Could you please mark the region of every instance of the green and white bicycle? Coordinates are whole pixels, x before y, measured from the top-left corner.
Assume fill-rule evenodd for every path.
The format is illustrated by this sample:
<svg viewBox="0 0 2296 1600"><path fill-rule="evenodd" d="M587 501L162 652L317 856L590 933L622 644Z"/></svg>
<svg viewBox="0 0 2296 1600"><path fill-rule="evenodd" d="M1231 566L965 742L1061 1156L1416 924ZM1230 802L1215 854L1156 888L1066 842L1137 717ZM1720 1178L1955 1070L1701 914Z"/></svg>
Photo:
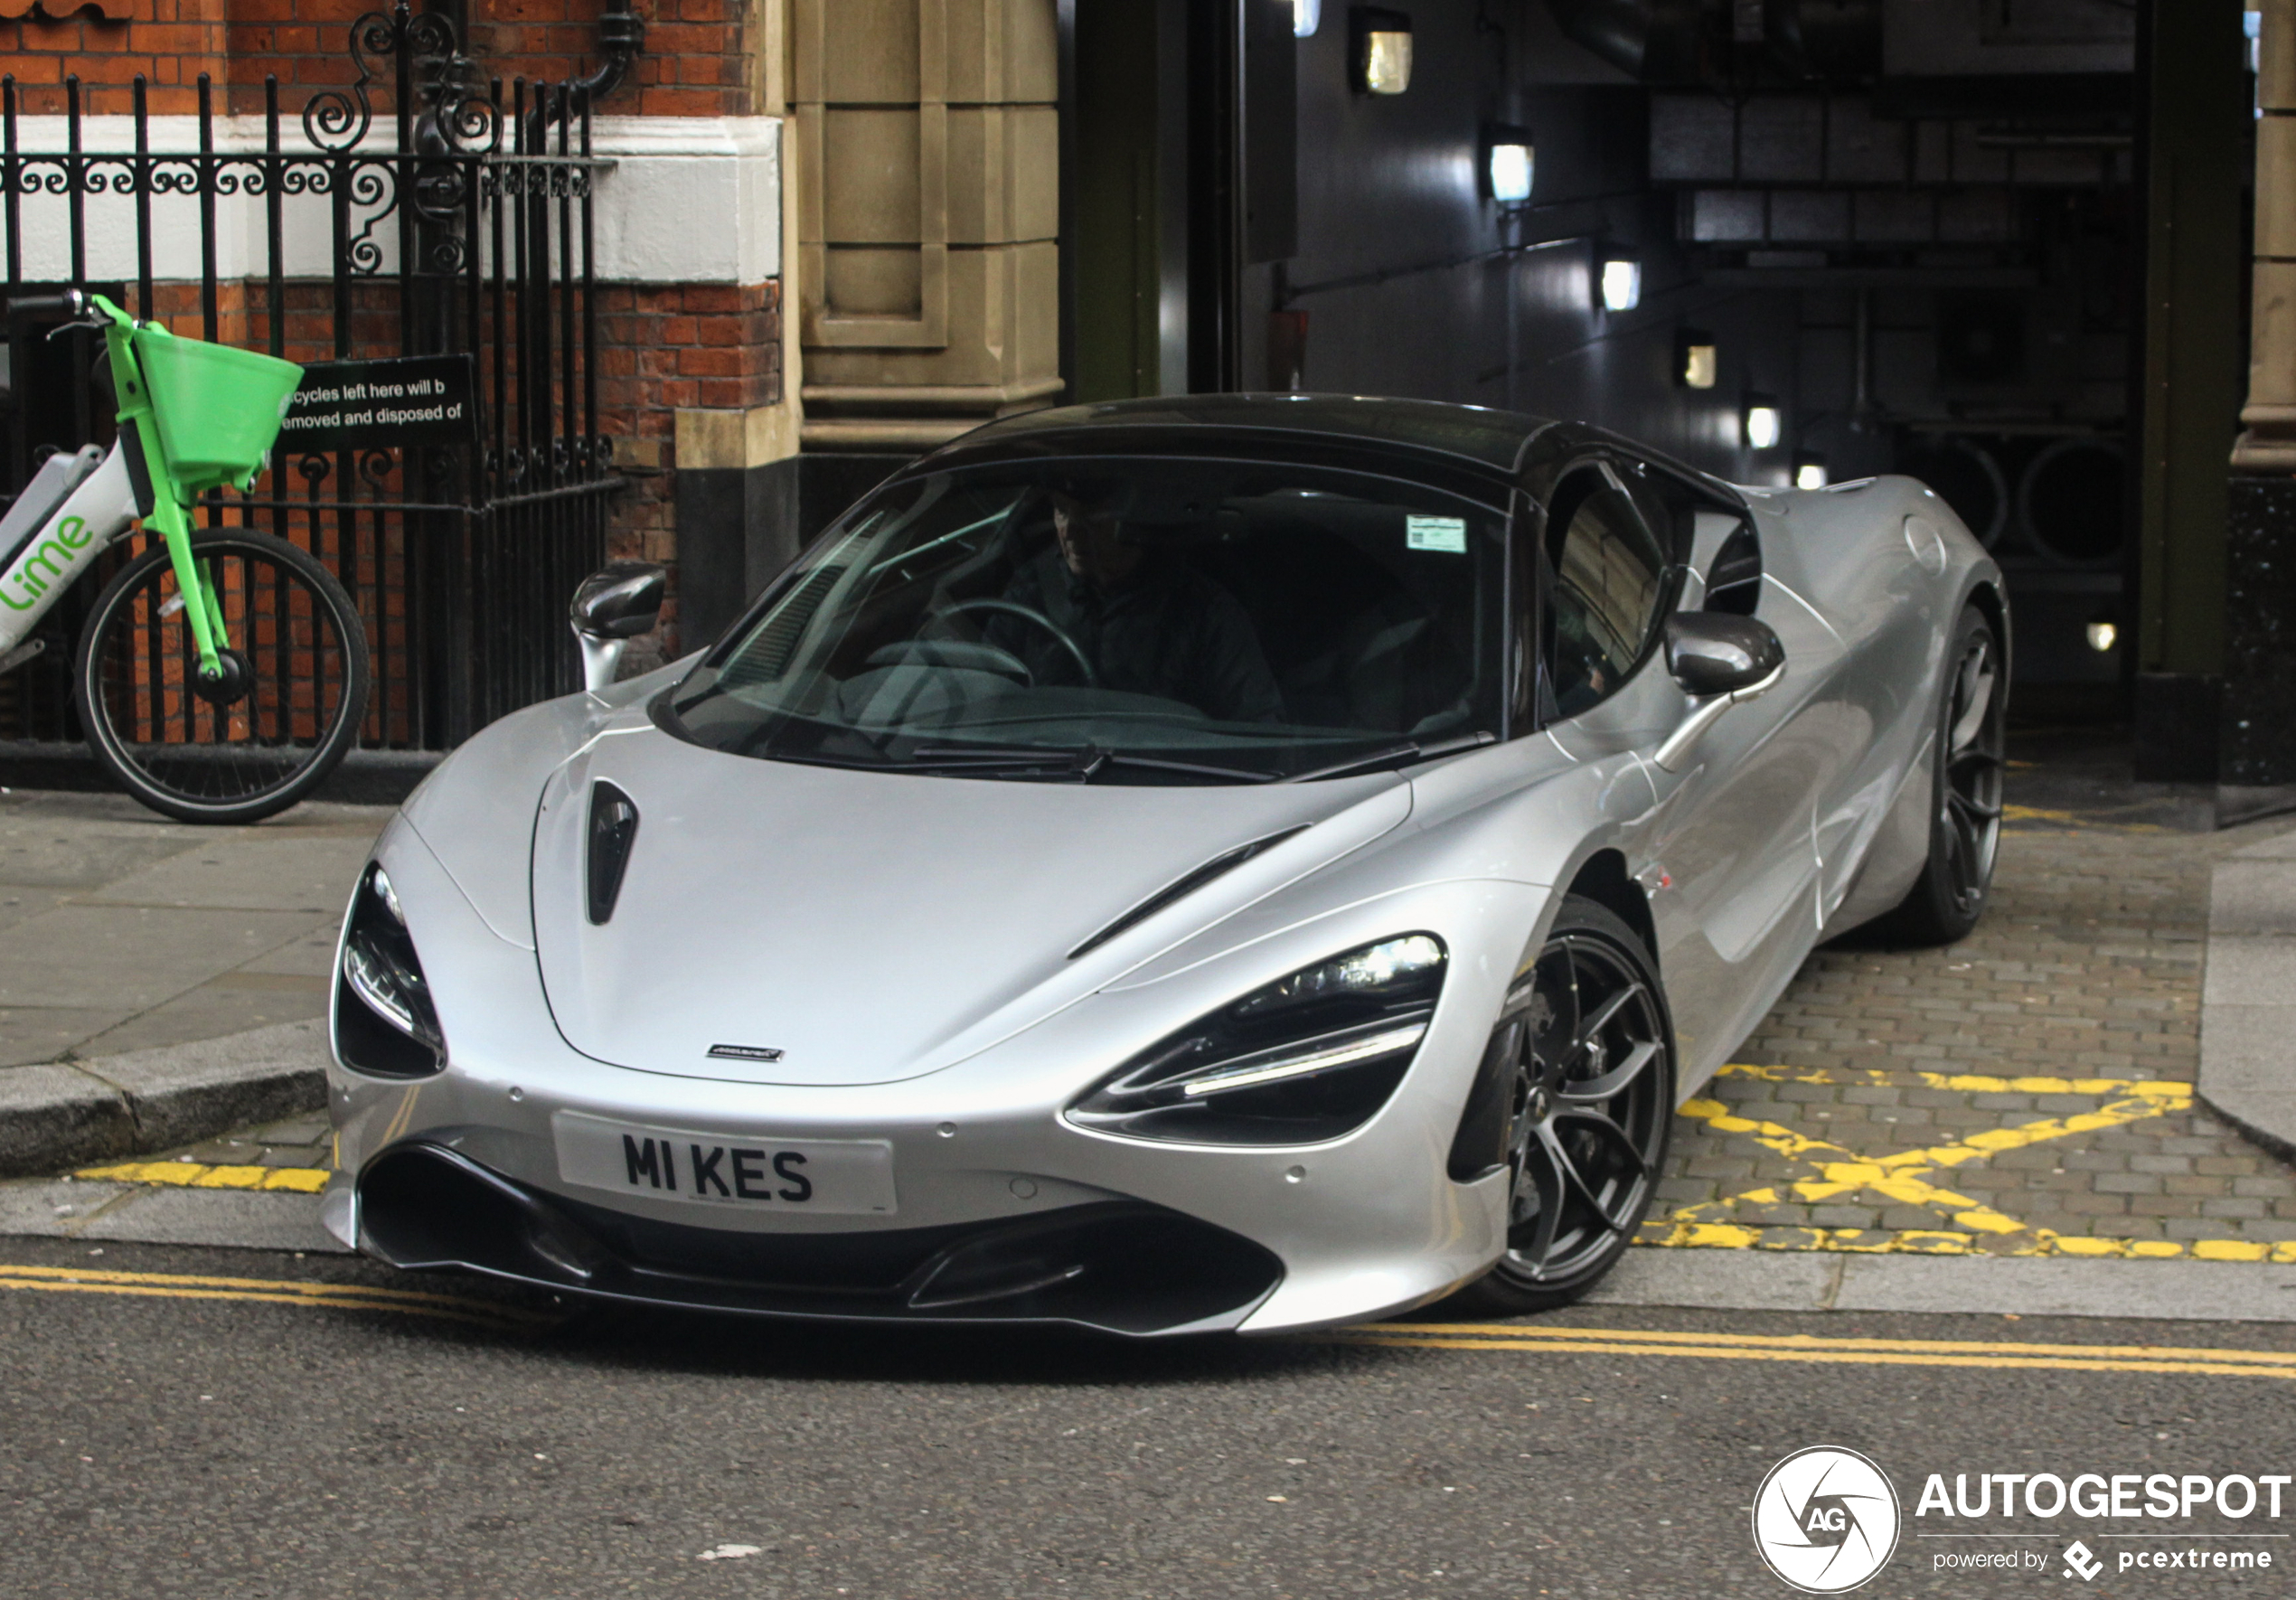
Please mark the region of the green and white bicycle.
<svg viewBox="0 0 2296 1600"><path fill-rule="evenodd" d="M239 824L271 815L307 795L343 758L364 720L369 678L367 641L353 601L320 560L287 541L244 527L193 527L202 494L224 485L249 489L264 466L302 369L268 355L172 334L165 326L137 322L104 296L75 292L12 299L8 309L101 328L118 410L117 441L49 456L0 520L0 673L42 652L33 628L105 551L141 524L159 537L109 579L80 630L73 683L74 706L94 757L126 790L149 807L182 821Z"/></svg>

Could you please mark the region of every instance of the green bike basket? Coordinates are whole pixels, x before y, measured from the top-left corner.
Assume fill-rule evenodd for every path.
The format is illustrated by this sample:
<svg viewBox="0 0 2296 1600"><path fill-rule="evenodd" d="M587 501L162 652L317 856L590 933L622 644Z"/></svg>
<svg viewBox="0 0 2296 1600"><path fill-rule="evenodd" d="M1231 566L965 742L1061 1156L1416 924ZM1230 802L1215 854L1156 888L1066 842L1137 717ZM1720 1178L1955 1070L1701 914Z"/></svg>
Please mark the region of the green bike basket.
<svg viewBox="0 0 2296 1600"><path fill-rule="evenodd" d="M247 480L262 466L279 431L287 403L302 379L302 367L265 354L170 334L147 326L136 332L132 344L150 394L162 447L180 487L192 492Z"/></svg>

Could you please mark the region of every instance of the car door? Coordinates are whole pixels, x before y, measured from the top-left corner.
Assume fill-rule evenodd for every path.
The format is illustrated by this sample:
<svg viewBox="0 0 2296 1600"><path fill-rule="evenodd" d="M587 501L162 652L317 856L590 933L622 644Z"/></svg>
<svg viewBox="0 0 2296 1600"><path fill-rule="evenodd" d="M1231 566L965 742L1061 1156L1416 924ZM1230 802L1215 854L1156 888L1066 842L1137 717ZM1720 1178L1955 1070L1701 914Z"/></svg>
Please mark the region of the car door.
<svg viewBox="0 0 2296 1600"><path fill-rule="evenodd" d="M1817 861L1811 840L1812 808L1837 761L1803 715L1840 662L1840 644L1821 617L1761 574L1759 526L1754 518L1660 469L1629 460L1599 469L1618 493L1614 500L1568 474L1557 480L1547 537L1555 599L1549 607L1557 738L1586 754L1624 747L1636 751L1653 790L1653 809L1633 832L1629 867L1649 893L1687 1088L1718 1066L1796 968L1814 936ZM1757 616L1778 632L1787 654L1784 680L1766 695L1726 712L1670 772L1650 758L1693 707L1665 670L1657 635L1670 609L1705 607L1710 594L1718 607ZM1608 700L1573 704L1572 610L1613 608L1577 575L1630 566L1637 560L1675 564L1677 579L1652 583L1644 626L1651 654Z"/></svg>

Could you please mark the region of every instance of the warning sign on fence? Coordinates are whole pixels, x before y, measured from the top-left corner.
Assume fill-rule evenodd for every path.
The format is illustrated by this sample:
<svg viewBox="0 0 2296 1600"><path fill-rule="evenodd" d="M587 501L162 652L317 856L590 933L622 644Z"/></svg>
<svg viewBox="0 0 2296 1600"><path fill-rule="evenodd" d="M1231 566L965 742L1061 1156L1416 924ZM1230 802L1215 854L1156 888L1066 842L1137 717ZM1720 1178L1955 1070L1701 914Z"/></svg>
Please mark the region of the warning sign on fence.
<svg viewBox="0 0 2296 1600"><path fill-rule="evenodd" d="M475 370L472 356L466 353L310 363L288 404L278 443L289 450L362 449L465 443L475 438Z"/></svg>

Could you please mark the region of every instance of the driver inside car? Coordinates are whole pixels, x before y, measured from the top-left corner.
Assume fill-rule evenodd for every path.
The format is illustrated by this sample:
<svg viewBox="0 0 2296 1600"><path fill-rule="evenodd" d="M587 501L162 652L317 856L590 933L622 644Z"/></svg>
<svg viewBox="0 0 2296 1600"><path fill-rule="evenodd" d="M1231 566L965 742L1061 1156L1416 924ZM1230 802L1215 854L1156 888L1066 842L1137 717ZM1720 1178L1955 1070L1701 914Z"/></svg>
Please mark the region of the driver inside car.
<svg viewBox="0 0 2296 1600"><path fill-rule="evenodd" d="M1181 701L1224 722L1272 722L1283 720L1283 700L1248 616L1232 595L1165 551L1124 539L1124 522L1107 492L1081 487L1050 492L1055 543L1017 570L1002 598L1047 618L1091 664L1100 687ZM1083 682L1075 655L1047 628L1010 612L990 616L983 637L1024 662L1036 683L1075 684Z"/></svg>

